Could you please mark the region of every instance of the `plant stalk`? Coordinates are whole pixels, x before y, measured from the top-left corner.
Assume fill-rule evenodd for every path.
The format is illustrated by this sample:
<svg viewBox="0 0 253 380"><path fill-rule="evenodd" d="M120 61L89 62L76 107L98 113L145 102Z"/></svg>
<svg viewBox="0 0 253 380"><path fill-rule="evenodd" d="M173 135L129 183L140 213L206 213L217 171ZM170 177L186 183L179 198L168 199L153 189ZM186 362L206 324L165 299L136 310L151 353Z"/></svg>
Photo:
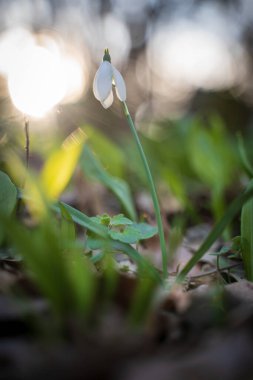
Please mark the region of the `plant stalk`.
<svg viewBox="0 0 253 380"><path fill-rule="evenodd" d="M153 178L143 149L136 129L133 121L129 112L126 102L122 102L124 113L126 117L128 123L137 145L138 150L143 164L147 178L148 183L152 198L153 202L154 210L156 218L160 242L160 246L162 254L162 260L163 278L166 279L168 278L168 256L167 252L163 226L160 208L156 190Z"/></svg>
<svg viewBox="0 0 253 380"><path fill-rule="evenodd" d="M25 118L25 124L24 128L25 132L25 139L26 143L25 147L26 157L26 166L28 169L29 163L30 149L30 145L29 128L29 120L26 116Z"/></svg>

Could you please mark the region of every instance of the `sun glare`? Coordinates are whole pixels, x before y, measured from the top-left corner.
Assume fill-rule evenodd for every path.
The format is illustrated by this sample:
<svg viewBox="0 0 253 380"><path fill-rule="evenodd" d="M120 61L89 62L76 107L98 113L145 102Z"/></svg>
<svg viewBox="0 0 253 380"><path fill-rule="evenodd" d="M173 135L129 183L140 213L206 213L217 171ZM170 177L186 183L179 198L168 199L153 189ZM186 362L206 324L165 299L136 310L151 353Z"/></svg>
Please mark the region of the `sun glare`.
<svg viewBox="0 0 253 380"><path fill-rule="evenodd" d="M19 110L25 114L36 117L42 117L62 99L66 92L66 84L64 80L64 74L58 57L42 47L37 46L33 46L23 52L23 54L18 64L14 67L9 75L8 82L9 91L14 104Z"/></svg>
<svg viewBox="0 0 253 380"><path fill-rule="evenodd" d="M86 80L85 75L86 72L84 64L72 46L71 49L71 54L67 54L62 42L61 47L53 37L46 35L33 35L29 30L13 28L7 31L0 36L0 53L3 58L0 63L0 74L7 78L9 93L15 107L25 115L37 118L43 117L60 102L68 103L76 101L82 96Z"/></svg>

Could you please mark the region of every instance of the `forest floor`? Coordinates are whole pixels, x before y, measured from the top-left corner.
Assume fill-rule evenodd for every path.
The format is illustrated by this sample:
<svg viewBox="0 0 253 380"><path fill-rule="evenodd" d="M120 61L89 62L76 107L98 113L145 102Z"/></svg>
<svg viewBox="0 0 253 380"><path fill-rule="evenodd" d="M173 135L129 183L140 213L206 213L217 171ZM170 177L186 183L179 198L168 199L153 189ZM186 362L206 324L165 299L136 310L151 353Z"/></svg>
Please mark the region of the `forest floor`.
<svg viewBox="0 0 253 380"><path fill-rule="evenodd" d="M202 379L209 380L253 380L253 284L244 279L241 262L236 262L235 271L217 267L217 262L206 255L184 284L175 286L169 291L157 289L156 301L152 305L147 319L142 327L135 328L128 326L126 317L133 295L137 280L134 271L120 274L116 292L107 308L97 308L98 317L82 334L72 320L65 332L65 337L58 338L47 300L40 293L31 279L24 270L22 260L10 257L7 249L2 249L0 259L0 379L58 379L149 380L153 379L194 380ZM204 224L188 230L186 239L179 249L170 276L172 280L176 268L188 260L194 250L206 233ZM157 240L151 239L150 247L157 253ZM159 259L154 254L154 262L159 266ZM195 236L200 231L200 241Z"/></svg>

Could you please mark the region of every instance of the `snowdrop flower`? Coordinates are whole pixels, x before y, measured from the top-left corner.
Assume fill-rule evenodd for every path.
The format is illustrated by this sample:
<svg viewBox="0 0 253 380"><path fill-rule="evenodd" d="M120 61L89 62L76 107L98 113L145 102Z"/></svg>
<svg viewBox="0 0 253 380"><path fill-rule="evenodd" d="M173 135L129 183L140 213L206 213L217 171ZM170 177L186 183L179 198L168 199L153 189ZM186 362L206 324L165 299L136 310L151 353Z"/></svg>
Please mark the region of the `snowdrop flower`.
<svg viewBox="0 0 253 380"><path fill-rule="evenodd" d="M167 280L168 274L168 257L166 243L164 235L163 225L159 203L154 182L145 153L143 149L135 126L127 106L126 99L126 88L124 80L120 73L111 63L111 58L108 49L105 48L103 60L95 76L93 84L93 91L95 96L101 103L104 108L109 108L113 102L113 95L112 86L114 86L116 91L117 96L122 103L123 111L137 146L143 166L147 178L147 182L149 186L153 202L154 209L156 217L162 257L163 274L163 278ZM184 271L186 267L182 270Z"/></svg>
<svg viewBox="0 0 253 380"><path fill-rule="evenodd" d="M99 68L96 73L93 83L93 90L95 98L100 101L103 107L107 109L112 105L113 101L113 93L112 86L114 86L116 91L117 96L121 102L125 102L126 98L126 88L124 80L122 76L118 70L111 64L111 60L109 50L105 49L103 60Z"/></svg>

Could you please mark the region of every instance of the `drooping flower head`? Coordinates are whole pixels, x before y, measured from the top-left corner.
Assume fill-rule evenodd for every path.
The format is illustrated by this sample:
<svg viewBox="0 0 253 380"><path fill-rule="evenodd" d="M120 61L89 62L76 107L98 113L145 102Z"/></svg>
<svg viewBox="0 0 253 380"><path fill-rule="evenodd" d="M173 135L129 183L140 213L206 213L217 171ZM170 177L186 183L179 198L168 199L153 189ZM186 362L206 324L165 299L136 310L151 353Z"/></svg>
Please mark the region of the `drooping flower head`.
<svg viewBox="0 0 253 380"><path fill-rule="evenodd" d="M113 85L115 88L116 94L120 101L124 102L126 99L126 88L124 80L122 76L118 70L111 64L111 58L108 49L105 49L104 54L103 60L99 68L96 73L93 83L93 89L94 95L101 103L104 108L108 108L112 105L113 101Z"/></svg>

